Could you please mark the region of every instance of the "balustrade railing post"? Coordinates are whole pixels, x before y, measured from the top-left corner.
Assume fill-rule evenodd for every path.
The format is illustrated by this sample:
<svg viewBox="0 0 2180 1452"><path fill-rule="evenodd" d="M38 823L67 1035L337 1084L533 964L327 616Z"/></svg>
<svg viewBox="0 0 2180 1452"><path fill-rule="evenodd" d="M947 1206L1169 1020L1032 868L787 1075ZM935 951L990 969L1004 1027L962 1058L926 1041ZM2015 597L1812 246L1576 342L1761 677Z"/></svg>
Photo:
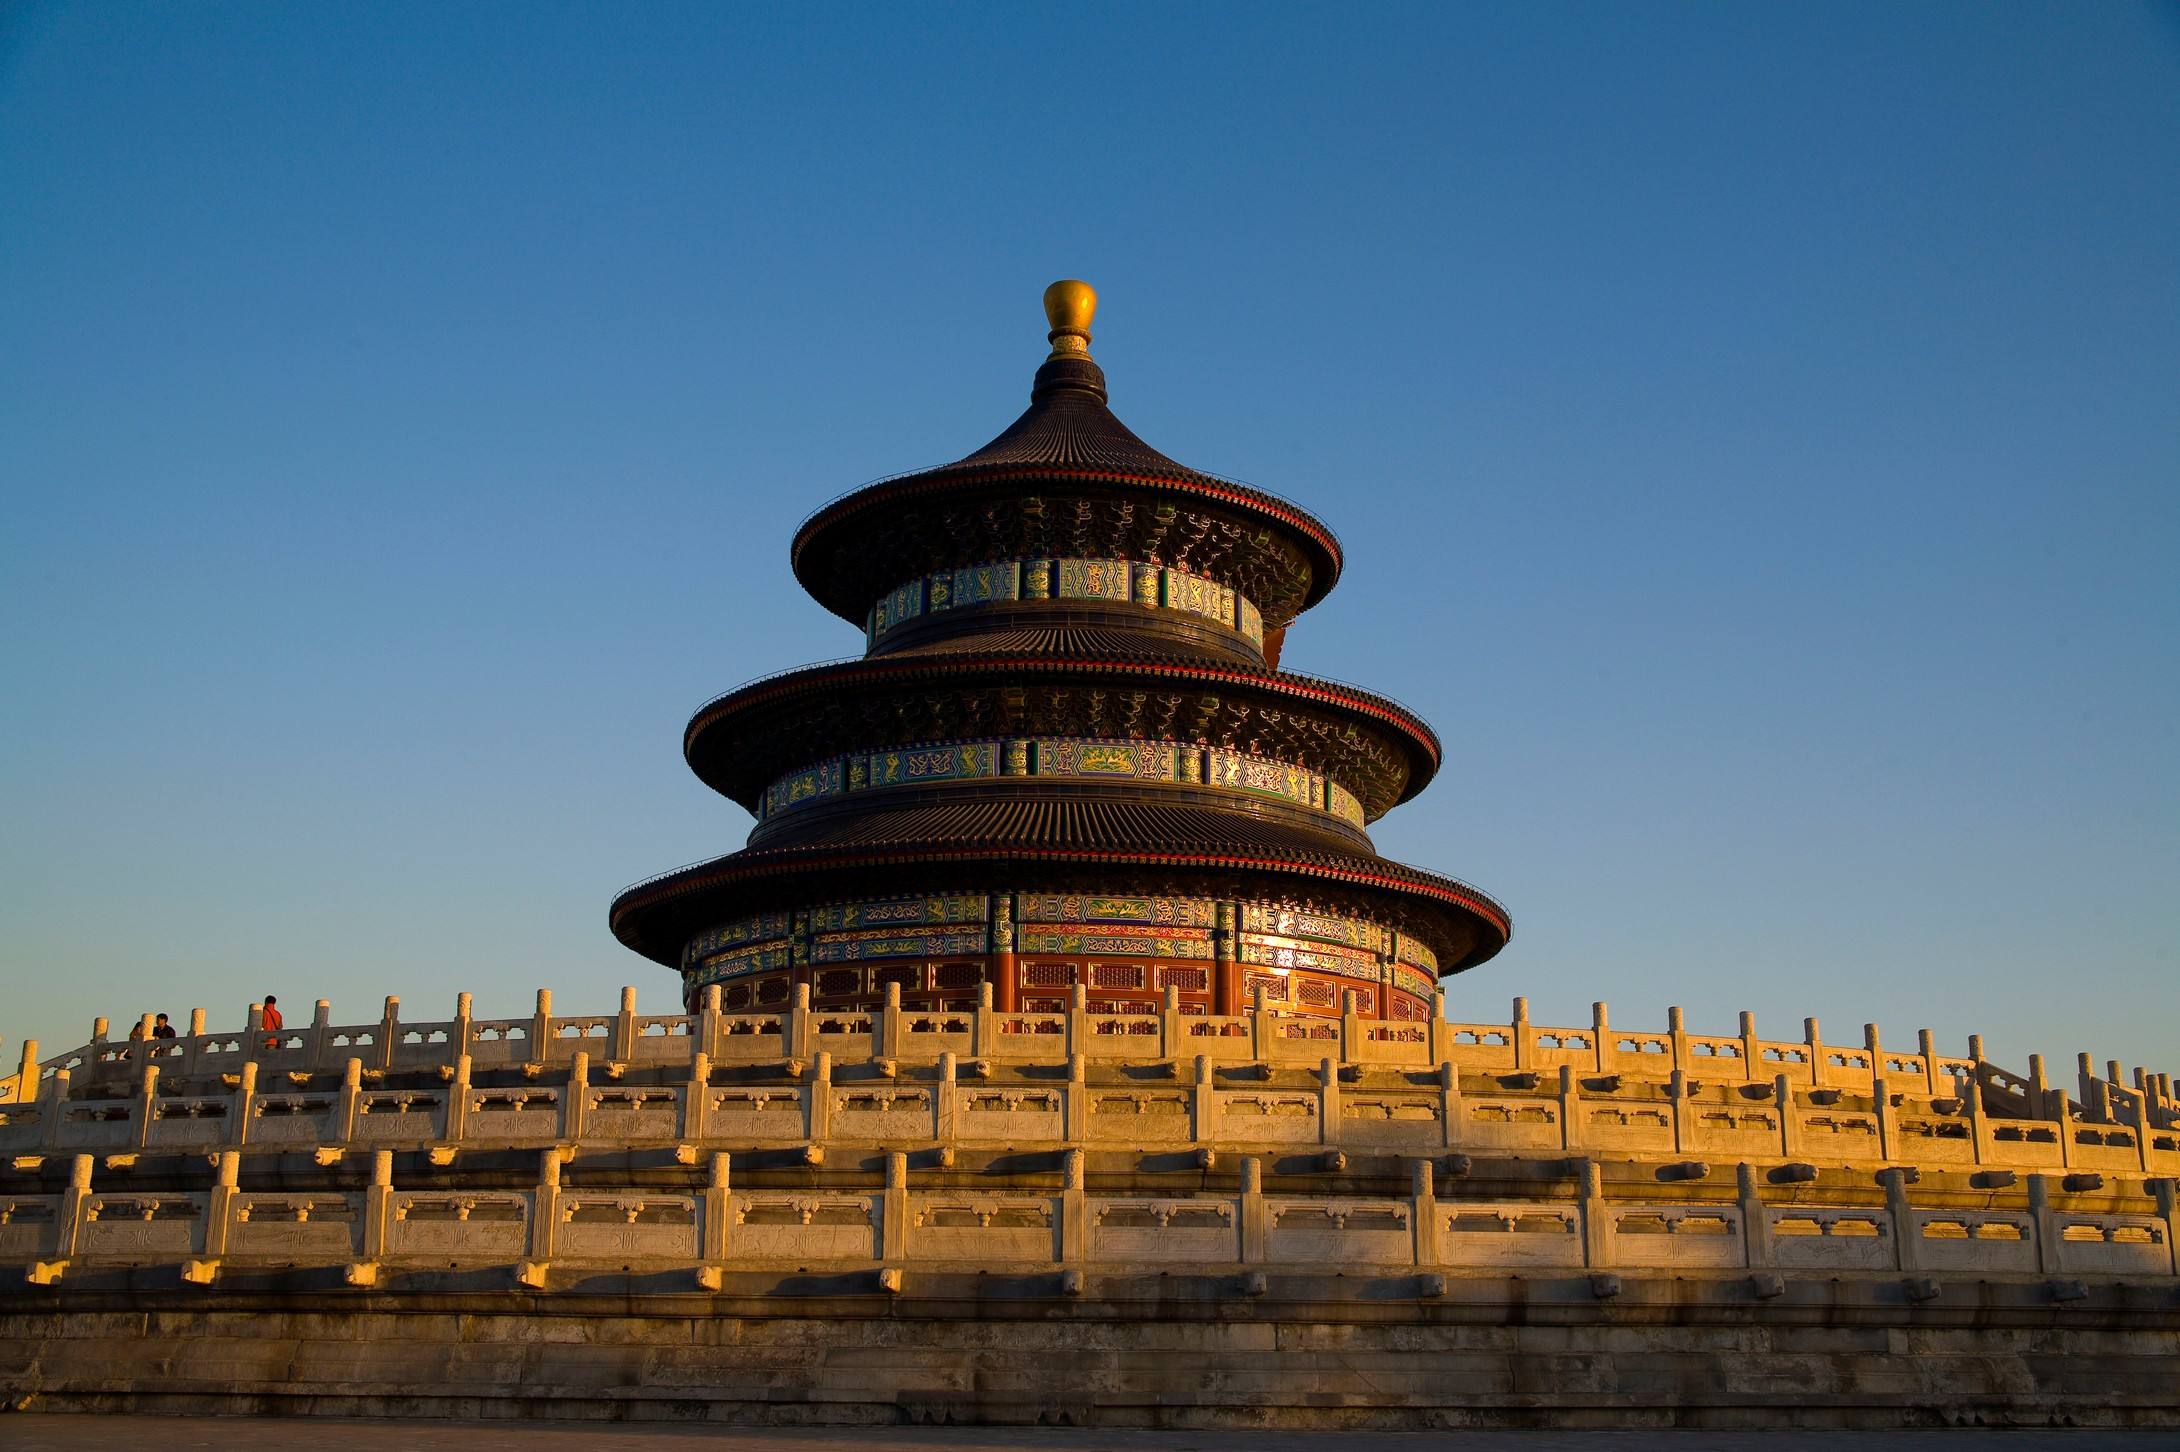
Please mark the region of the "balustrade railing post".
<svg viewBox="0 0 2180 1452"><path fill-rule="evenodd" d="M457 1059L443 1111L443 1140L449 1144L458 1143L465 1138L472 1108L474 1067L473 1056L465 1049ZM466 1042L467 1034L461 1037Z"/></svg>
<svg viewBox="0 0 2180 1452"><path fill-rule="evenodd" d="M810 1058L814 1039L811 1004L811 986L807 981L794 984L788 1021L789 1027L787 1051L790 1058L806 1061Z"/></svg>
<svg viewBox="0 0 2180 1452"><path fill-rule="evenodd" d="M41 1086L40 1104L47 1121L40 1126L42 1143L49 1149L60 1146L65 1131L68 1109L71 1071L66 1068L59 1068Z"/></svg>
<svg viewBox="0 0 2180 1452"><path fill-rule="evenodd" d="M1801 1136L1793 1088L1787 1073L1781 1072L1774 1076L1773 1094L1780 1121L1780 1145L1782 1158L1791 1160L1797 1157L1800 1148Z"/></svg>
<svg viewBox="0 0 2180 1452"><path fill-rule="evenodd" d="M807 1086L805 1137L810 1144L823 1144L829 1134L831 1117L833 1084L832 1075L833 1065L830 1051L821 1049L816 1052L810 1081Z"/></svg>
<svg viewBox="0 0 2180 1452"><path fill-rule="evenodd" d="M1689 1132L1687 1120L1688 1078L1685 1070L1676 1067L1670 1074L1667 1087L1670 1106L1670 1117L1673 1147L1676 1154L1689 1152Z"/></svg>
<svg viewBox="0 0 2180 1452"><path fill-rule="evenodd" d="M634 1060L636 1049L636 1019L637 991L634 986L623 986L620 995L620 1006L614 1027L611 1058L617 1062L626 1063Z"/></svg>
<svg viewBox="0 0 2180 1452"><path fill-rule="evenodd" d="M713 983L703 987L696 1017L693 1050L709 1059L721 1056L724 1052L721 984ZM783 1031L780 1036L783 1053L791 1053L787 1032Z"/></svg>
<svg viewBox="0 0 2180 1452"><path fill-rule="evenodd" d="M1810 1070L1809 1082L1814 1087L1824 1087L1827 1076L1819 1020L1813 1016L1804 1020L1805 1035L1804 1042Z"/></svg>
<svg viewBox="0 0 2180 1452"><path fill-rule="evenodd" d="M945 1050L939 1054L934 1095L933 1137L937 1144L950 1147L959 1136L959 1107L958 1060L953 1050Z"/></svg>
<svg viewBox="0 0 2180 1452"><path fill-rule="evenodd" d="M1617 1060L1617 1050L1609 1020L1609 1007L1606 1001L1595 1001L1592 1007L1592 1028L1596 1071L1601 1074L1613 1073Z"/></svg>
<svg viewBox="0 0 2180 1452"><path fill-rule="evenodd" d="M1266 1229L1267 1211L1263 1193L1261 1160L1255 1156L1245 1156L1240 1161L1238 1218L1240 1225L1241 1257L1244 1264L1259 1264L1265 1259L1267 1238Z"/></svg>
<svg viewBox="0 0 2180 1452"><path fill-rule="evenodd" d="M255 1060L261 1055L264 1045L264 1036L262 1022L262 1003L252 1002L247 1006L245 1019L244 1042L244 1056L246 1060Z"/></svg>
<svg viewBox="0 0 2180 1452"><path fill-rule="evenodd" d="M1739 1015L1742 1067L1741 1079L1748 1084L1758 1082L1762 1065L1760 1040L1757 1033L1754 1012L1742 1011Z"/></svg>
<svg viewBox="0 0 2180 1452"><path fill-rule="evenodd" d="M142 1066L135 1108L134 1144L138 1148L146 1147L149 1143L156 1117L159 1068L155 1063Z"/></svg>
<svg viewBox="0 0 2180 1452"><path fill-rule="evenodd" d="M1752 1269L1768 1268L1774 1260L1772 1229L1767 1210L1760 1194L1755 1167L1744 1161L1738 1164L1736 1178L1738 1204L1743 1223L1745 1262Z"/></svg>
<svg viewBox="0 0 2180 1452"><path fill-rule="evenodd" d="M398 996L388 995L384 1000L382 1017L378 1039L378 1069L390 1069L395 1066L401 1031Z"/></svg>
<svg viewBox="0 0 2180 1452"><path fill-rule="evenodd" d="M1585 1158L1577 1163L1579 1206L1585 1266L1592 1270L1610 1269L1614 1260L1613 1236L1609 1209L1603 1195L1600 1168L1596 1161Z"/></svg>
<svg viewBox="0 0 2180 1452"><path fill-rule="evenodd" d="M2028 1175L2027 1198L2030 1218L2034 1228L2037 1268L2040 1273L2056 1273L2060 1268L2060 1232L2057 1217L2051 1209L2048 1178L2039 1172Z"/></svg>
<svg viewBox="0 0 2180 1452"><path fill-rule="evenodd" d="M330 1063L331 1038L331 1009L329 999L317 999L314 1004L312 1024L307 1034L302 1057L306 1069L319 1069Z"/></svg>
<svg viewBox="0 0 2180 1452"><path fill-rule="evenodd" d="M535 1004L530 1033L530 1060L542 1064L551 1062L554 1044L554 1031L552 1019L552 993L550 989L541 988L536 991Z"/></svg>
<svg viewBox="0 0 2180 1452"><path fill-rule="evenodd" d="M28 1103L38 1099L41 1089L41 1068L38 1055L40 1041L26 1038L22 1046L17 1074L13 1082L13 1102Z"/></svg>
<svg viewBox="0 0 2180 1452"><path fill-rule="evenodd" d="M449 1055L458 1061L472 1055L474 1050L473 997L470 992L462 991L457 994L454 1024L448 1048Z"/></svg>
<svg viewBox="0 0 2180 1452"><path fill-rule="evenodd" d="M1668 1008L1668 1032L1670 1051L1670 1062L1672 1070L1684 1072L1689 1068L1688 1046L1684 1023L1684 1010L1677 1005Z"/></svg>
<svg viewBox="0 0 2180 1452"><path fill-rule="evenodd" d="M1260 1063L1270 1063L1274 1057L1273 1036L1276 1023L1267 1006L1265 986L1260 983L1251 989L1250 1032L1253 1059Z"/></svg>
<svg viewBox="0 0 2180 1452"><path fill-rule="evenodd" d="M255 1062L245 1062L241 1068L236 1089L231 1097L228 1142L238 1148L248 1144L255 1112L260 1066Z"/></svg>
<svg viewBox="0 0 2180 1452"><path fill-rule="evenodd" d="M1452 1147L1462 1142L1465 1127L1463 1123L1464 1113L1458 1066L1450 1060L1440 1062L1438 1071L1441 1103L1442 1145Z"/></svg>
<svg viewBox="0 0 2180 1452"><path fill-rule="evenodd" d="M907 1158L904 1152L894 1151L886 1155L881 1215L881 1261L889 1265L897 1265L907 1254L906 1240L908 1224Z"/></svg>
<svg viewBox="0 0 2180 1452"><path fill-rule="evenodd" d="M532 1212L528 1241L529 1259L541 1267L552 1258L557 1224L563 1159L561 1150L557 1147L544 1149L540 1154L538 1180L532 1195Z"/></svg>
<svg viewBox="0 0 2180 1452"><path fill-rule="evenodd" d="M898 1057L904 1032L901 986L897 981L885 984L882 1005L871 1039L873 1056Z"/></svg>
<svg viewBox="0 0 2180 1452"><path fill-rule="evenodd" d="M1888 1161L1896 1158L1897 1131L1888 1082L1883 1076L1873 1077L1871 1089L1871 1101L1877 1129L1879 1157Z"/></svg>
<svg viewBox="0 0 2180 1452"><path fill-rule="evenodd" d="M700 1259L716 1264L728 1259L731 1222L731 1155L724 1150L711 1154L708 1183L703 1195L703 1243L700 1249Z"/></svg>
<svg viewBox="0 0 2180 1452"><path fill-rule="evenodd" d="M588 1115L590 1056L586 1050L577 1050L572 1057L563 1093L561 1139L571 1142L580 1139L585 1131Z"/></svg>
<svg viewBox="0 0 2180 1452"><path fill-rule="evenodd" d="M1509 1037L1516 1071L1525 1071L1534 1068L1536 1055L1534 1031L1529 1020L1527 997L1515 997L1512 1002Z"/></svg>
<svg viewBox="0 0 2180 1452"><path fill-rule="evenodd" d="M1064 1266L1080 1267L1087 1257L1088 1223L1086 1188L1085 1153L1080 1147L1067 1150L1063 1160L1063 1184L1059 1207L1059 1260Z"/></svg>
<svg viewBox="0 0 2180 1452"><path fill-rule="evenodd" d="M343 1070L343 1079L331 1129L334 1142L344 1144L352 1142L356 1134L360 1103L363 1064L360 1057L352 1056L346 1060Z"/></svg>
<svg viewBox="0 0 2180 1452"><path fill-rule="evenodd" d="M215 1261L226 1254L238 1192L240 1153L228 1149L217 1154L215 1180L207 1195L203 1234L202 1254L205 1259Z"/></svg>
<svg viewBox="0 0 2180 1452"><path fill-rule="evenodd" d="M1169 983L1164 989L1160 1018L1160 1059L1178 1065L1184 1046L1182 1031L1178 988Z"/></svg>
<svg viewBox="0 0 2180 1452"><path fill-rule="evenodd" d="M1191 1142L1198 1143L1216 1139L1219 1129L1213 1064L1209 1054L1198 1054L1194 1060L1194 1073L1190 1102Z"/></svg>
<svg viewBox="0 0 2180 1452"><path fill-rule="evenodd" d="M2180 1275L2180 1191L2171 1177L2151 1180L2148 1186L2156 1201L2158 1215L2163 1221L2167 1268L2173 1274Z"/></svg>
<svg viewBox="0 0 2180 1452"><path fill-rule="evenodd" d="M1439 1263L1437 1224L1438 1215L1432 1162L1425 1157L1410 1160L1412 1248L1414 1265L1428 1268Z"/></svg>
<svg viewBox="0 0 2180 1452"><path fill-rule="evenodd" d="M1907 1191L1909 1172L1899 1167L1889 1167L1879 1171L1877 1177L1884 1190L1888 1216L1893 1229L1897 1268L1906 1274L1921 1269L1921 1251L1919 1230Z"/></svg>
<svg viewBox="0 0 2180 1452"><path fill-rule="evenodd" d="M1918 1048L1924 1064L1926 1085L1925 1092L1934 1098L1942 1094L1935 1037L1932 1030L1925 1028L1918 1031Z"/></svg>
<svg viewBox="0 0 2180 1452"><path fill-rule="evenodd" d="M709 1052L699 1049L693 1056L687 1081L684 1087L680 1135L686 1143L700 1143L707 1138L711 1103L710 1084L712 1058Z"/></svg>
<svg viewBox="0 0 2180 1452"><path fill-rule="evenodd" d="M1993 1158L1992 1136L1983 1101L1981 1083L1972 1080L1967 1087L1965 1102L1971 1135L1973 1163L1981 1165Z"/></svg>
<svg viewBox="0 0 2180 1452"><path fill-rule="evenodd" d="M1087 1056L1081 1053L1071 1053L1068 1058L1069 1080L1064 1099L1064 1119L1065 1139L1072 1144L1081 1144L1087 1137L1088 1094L1087 1085Z"/></svg>
<svg viewBox="0 0 2180 1452"><path fill-rule="evenodd" d="M182 1072L193 1078L201 1072L203 1058L207 1048L206 1033L207 1011L199 1006L191 1010L182 1056Z"/></svg>
<svg viewBox="0 0 2180 1452"><path fill-rule="evenodd" d="M91 1154L76 1154L71 1161L68 1187L62 1196L56 1238L56 1257L64 1262L82 1253L89 1207L88 1203L92 1196L92 1176L95 1159Z"/></svg>
<svg viewBox="0 0 2180 1452"><path fill-rule="evenodd" d="M393 1198L392 1151L383 1149L374 1152L370 1185L366 1188L361 1240L363 1261L368 1265L374 1264L388 1253ZM360 1059L350 1058L350 1074L360 1070Z"/></svg>
<svg viewBox="0 0 2180 1452"><path fill-rule="evenodd" d="M1332 1056L1321 1059L1318 1114L1320 1131L1319 1143L1330 1145L1338 1143L1341 1135L1342 1117L1340 1074L1340 1060Z"/></svg>
<svg viewBox="0 0 2180 1452"><path fill-rule="evenodd" d="M1887 1071L1883 1061L1879 1025L1869 1022L1864 1028L1864 1048L1868 1063L1869 1074L1872 1081L1885 1076Z"/></svg>
<svg viewBox="0 0 2180 1452"><path fill-rule="evenodd" d="M1072 986L1068 1014L1067 1047L1070 1055L1078 1055L1087 1053L1089 1035L1086 987L1079 982Z"/></svg>
<svg viewBox="0 0 2180 1452"><path fill-rule="evenodd" d="M996 1052L994 985L988 979L979 985L977 1008L972 1021L971 1054L976 1057L993 1056Z"/></svg>
<svg viewBox="0 0 2180 1452"><path fill-rule="evenodd" d="M1561 1064L1558 1077L1558 1095L1562 1148L1570 1150L1580 1147L1582 1139L1580 1116L1582 1112L1581 1097L1575 1069L1572 1065Z"/></svg>
<svg viewBox="0 0 2180 1452"><path fill-rule="evenodd" d="M1427 1047L1430 1063L1443 1063L1450 1054L1451 1029L1447 1016L1447 1006L1443 985L1434 985L1431 1017Z"/></svg>

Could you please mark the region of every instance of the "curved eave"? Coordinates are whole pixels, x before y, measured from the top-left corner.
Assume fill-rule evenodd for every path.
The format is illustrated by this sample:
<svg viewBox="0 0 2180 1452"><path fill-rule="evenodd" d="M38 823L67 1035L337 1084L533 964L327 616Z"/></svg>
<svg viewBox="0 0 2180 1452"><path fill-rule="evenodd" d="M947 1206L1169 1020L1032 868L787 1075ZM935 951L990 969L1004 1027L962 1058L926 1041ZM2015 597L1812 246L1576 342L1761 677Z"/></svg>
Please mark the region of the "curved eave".
<svg viewBox="0 0 2180 1452"><path fill-rule="evenodd" d="M1300 610L1306 610L1321 601L1336 583L1345 562L1341 546L1330 528L1302 509L1259 489L1206 475L1138 473L1081 466L1012 464L931 469L880 481L836 499L812 514L797 530L791 548L792 569L804 589L835 615L860 627L870 600L863 598L834 597L810 553L822 535L870 509L890 507L912 499L955 492L980 492L1012 485L1046 483L1086 483L1148 489L1206 501L1260 516L1292 533L1311 558L1311 583Z"/></svg>
<svg viewBox="0 0 2180 1452"><path fill-rule="evenodd" d="M730 782L707 770L696 754L700 737L729 716L776 705L799 696L870 686L990 679L994 677L1147 679L1260 692L1274 697L1352 713L1386 728L1406 747L1411 766L1402 790L1387 809L1414 798L1432 779L1443 757L1438 735L1418 715L1386 697L1298 674L1191 664L1161 659L1055 660L1047 657L962 655L940 658L868 658L848 663L807 667L760 681L713 699L695 713L684 732L684 757L693 772L708 785L752 811L764 782Z"/></svg>
<svg viewBox="0 0 2180 1452"><path fill-rule="evenodd" d="M623 889L610 908L609 923L617 941L664 967L677 968L685 934L676 929L663 935L646 933L641 920L679 900L762 879L887 867L1036 865L1259 872L1425 899L1441 909L1460 913L1486 930L1477 935L1478 946L1463 959L1440 970L1445 977L1488 962L1511 941L1511 916L1483 892L1448 878L1387 861L1329 856L1269 857L1244 853L1127 851L1079 847L1044 848L1015 844L987 847L967 845L940 849L899 848L843 852L822 850L745 851L673 871Z"/></svg>

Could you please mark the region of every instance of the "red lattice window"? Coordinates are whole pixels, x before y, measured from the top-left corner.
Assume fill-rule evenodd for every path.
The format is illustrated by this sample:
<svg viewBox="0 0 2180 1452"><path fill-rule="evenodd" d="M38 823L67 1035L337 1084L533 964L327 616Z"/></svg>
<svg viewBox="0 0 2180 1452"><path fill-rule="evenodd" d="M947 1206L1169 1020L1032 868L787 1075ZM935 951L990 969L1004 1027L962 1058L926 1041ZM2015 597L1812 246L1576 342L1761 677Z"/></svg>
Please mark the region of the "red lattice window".
<svg viewBox="0 0 2180 1452"><path fill-rule="evenodd" d="M1074 983L1074 964L1031 963L1021 969L1022 982L1025 986L1041 988L1068 987Z"/></svg>
<svg viewBox="0 0 2180 1452"><path fill-rule="evenodd" d="M1185 1002L1180 1005L1180 1013L1184 1015L1204 1016L1208 1015L1209 1009L1206 1004Z"/></svg>
<svg viewBox="0 0 2180 1452"><path fill-rule="evenodd" d="M934 971L934 987L943 990L977 987L983 980L984 970L981 964L949 963L937 967Z"/></svg>
<svg viewBox="0 0 2180 1452"><path fill-rule="evenodd" d="M1063 1013L1069 1011L1069 1005L1066 1000L1054 999L1032 999L1025 1001L1022 1011L1026 1013L1042 1014Z"/></svg>
<svg viewBox="0 0 2180 1452"><path fill-rule="evenodd" d="M722 995L722 1007L729 1011L741 1009L751 1003L752 987L747 983L728 985Z"/></svg>
<svg viewBox="0 0 2180 1452"><path fill-rule="evenodd" d="M1366 987L1352 990L1355 994L1356 1000L1356 1010L1358 1014L1368 1015L1374 1011L1375 995L1375 989Z"/></svg>
<svg viewBox="0 0 2180 1452"><path fill-rule="evenodd" d="M1209 972L1202 967L1162 967L1158 973L1160 989L1173 988L1185 993L1209 991Z"/></svg>
<svg viewBox="0 0 2180 1452"><path fill-rule="evenodd" d="M863 987L863 976L861 970L847 969L827 969L817 975L815 987L816 993L821 996L835 996L856 993Z"/></svg>
<svg viewBox="0 0 2180 1452"><path fill-rule="evenodd" d="M1296 986L1295 995L1299 1002L1308 1006L1329 1008L1335 1006L1337 1001L1333 985L1318 979L1304 979Z"/></svg>
<svg viewBox="0 0 2180 1452"><path fill-rule="evenodd" d="M1116 1005L1117 1011L1126 1014L1154 1014L1161 1011L1161 1005L1155 1002L1144 1000L1121 1001Z"/></svg>
<svg viewBox="0 0 2180 1452"><path fill-rule="evenodd" d="M757 986L756 998L759 1003L770 1004L785 1002L791 995L791 984L786 976L773 976L761 980Z"/></svg>
<svg viewBox="0 0 2180 1452"><path fill-rule="evenodd" d="M1244 1003L1253 1003L1257 990L1261 988L1267 1001L1276 1003L1288 1001L1288 979L1276 975L1250 973L1246 978L1243 987Z"/></svg>
<svg viewBox="0 0 2180 1452"><path fill-rule="evenodd" d="M1128 989L1139 990L1144 987L1145 971L1141 965L1102 964L1092 964L1091 973L1091 986L1103 989Z"/></svg>
<svg viewBox="0 0 2180 1452"><path fill-rule="evenodd" d="M917 988L922 986L923 968L919 965L905 965L882 968L876 971L876 983L881 987L890 984L899 984L906 988Z"/></svg>

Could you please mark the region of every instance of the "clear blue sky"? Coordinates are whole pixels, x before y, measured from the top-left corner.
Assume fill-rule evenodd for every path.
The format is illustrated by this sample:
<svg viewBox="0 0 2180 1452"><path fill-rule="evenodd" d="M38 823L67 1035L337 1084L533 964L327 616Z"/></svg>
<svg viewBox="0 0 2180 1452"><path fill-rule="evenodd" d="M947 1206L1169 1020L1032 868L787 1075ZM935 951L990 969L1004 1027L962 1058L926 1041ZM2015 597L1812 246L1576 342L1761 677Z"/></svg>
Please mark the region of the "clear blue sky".
<svg viewBox="0 0 2180 1452"><path fill-rule="evenodd" d="M2180 1064L2180 21L2171 5L1889 4L879 8L471 5L6 5L0 23L0 1036L77 1043L93 1015L329 997L350 1021L397 992L411 1014L523 1012L535 985L597 1011L627 982L664 1008L675 982L610 939L605 907L624 882L741 845L748 819L686 773L678 733L698 703L750 676L860 648L790 580L786 542L805 512L847 486L966 453L1014 417L1043 349L1040 289L1068 274L1102 289L1096 346L1121 417L1168 454L1300 499L1343 533L1348 577L1290 636L1287 664L1381 688L1425 713L1449 746L1439 784L1377 828L1380 849L1483 886L1515 913L1512 948L1452 986L1456 1015L1581 1020L1600 996L1624 1023L1729 1027L1744 1007L1780 1037L1816 1013L1833 1039L1985 1031L1995 1052Z"/></svg>

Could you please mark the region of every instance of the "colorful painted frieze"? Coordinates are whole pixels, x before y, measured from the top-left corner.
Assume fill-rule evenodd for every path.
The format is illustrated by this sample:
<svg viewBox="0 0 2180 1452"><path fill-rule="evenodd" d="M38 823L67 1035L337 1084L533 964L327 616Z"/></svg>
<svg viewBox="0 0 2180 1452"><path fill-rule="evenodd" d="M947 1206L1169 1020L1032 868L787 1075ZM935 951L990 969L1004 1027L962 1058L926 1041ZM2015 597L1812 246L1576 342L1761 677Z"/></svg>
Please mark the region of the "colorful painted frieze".
<svg viewBox="0 0 2180 1452"><path fill-rule="evenodd" d="M1293 939L1245 932L1240 935L1238 956L1241 961L1279 968L1302 968L1376 982L1381 976L1376 955L1330 944L1306 943Z"/></svg>
<svg viewBox="0 0 2180 1452"><path fill-rule="evenodd" d="M1233 592L1214 581L1168 568L1163 573L1164 597L1167 607L1206 617L1233 626Z"/></svg>
<svg viewBox="0 0 2180 1452"><path fill-rule="evenodd" d="M1328 779L1325 784L1325 807L1327 811L1359 829L1366 827L1367 819L1363 806L1357 797L1337 782Z"/></svg>
<svg viewBox="0 0 2180 1452"><path fill-rule="evenodd" d="M1242 927L1247 932L1334 943L1376 955L1387 947L1388 930L1375 923L1295 910L1264 904L1243 904Z"/></svg>
<svg viewBox="0 0 2180 1452"><path fill-rule="evenodd" d="M1215 955L1209 930L1122 925L1086 926L1024 924L1017 931L1018 951L1024 954L1048 954L1134 956L1209 960Z"/></svg>
<svg viewBox="0 0 2180 1452"><path fill-rule="evenodd" d="M1016 599L1019 591L1020 562L1008 562L958 568L953 573L952 589L953 605L958 608Z"/></svg>
<svg viewBox="0 0 2180 1452"><path fill-rule="evenodd" d="M820 935L809 947L808 961L814 965L891 958L966 955L981 955L987 951L987 932L981 924L974 927L944 926L905 927Z"/></svg>
<svg viewBox="0 0 2180 1452"><path fill-rule="evenodd" d="M686 966L725 948L786 938L791 931L789 915L785 912L772 912L739 919L707 930L691 939L685 947L683 961Z"/></svg>
<svg viewBox="0 0 2180 1452"><path fill-rule="evenodd" d="M1435 991L1435 981L1432 977L1409 965L1396 963L1392 969L1393 986L1427 1000L1433 998Z"/></svg>
<svg viewBox="0 0 2180 1452"><path fill-rule="evenodd" d="M787 968L791 965L791 951L786 943L735 949L707 957L697 965L692 980L700 986L725 979Z"/></svg>
<svg viewBox="0 0 2180 1452"><path fill-rule="evenodd" d="M1266 758L1214 750L1209 753L1206 778L1211 784L1231 789L1278 797L1306 806L1321 806L1321 778L1303 767Z"/></svg>
<svg viewBox="0 0 2180 1452"><path fill-rule="evenodd" d="M870 632L875 639L903 623L924 613L925 580L919 579L903 584L879 599L874 610Z"/></svg>
<svg viewBox="0 0 2180 1452"><path fill-rule="evenodd" d="M845 763L838 758L785 776L767 787L763 804L763 813L766 818L807 801L838 795L847 789Z"/></svg>
<svg viewBox="0 0 2180 1452"><path fill-rule="evenodd" d="M1247 598L1236 595L1236 625L1238 630L1260 648L1263 642L1263 630L1261 613Z"/></svg>
<svg viewBox="0 0 2180 1452"><path fill-rule="evenodd" d="M1021 894L1016 915L1024 923L1062 924L1077 923L1209 928L1216 924L1216 904L1212 900L1065 894Z"/></svg>
<svg viewBox="0 0 2180 1452"><path fill-rule="evenodd" d="M1036 776L1088 777L1123 777L1144 780L1176 781L1178 774L1178 748L1172 743L1131 741L1084 741L1048 738L1035 741L1034 768Z"/></svg>
<svg viewBox="0 0 2180 1452"><path fill-rule="evenodd" d="M1129 562L1121 560L1094 560L1063 559L1056 561L1057 575L1054 594L1057 598L1080 599L1101 599L1125 602L1131 598L1131 572Z"/></svg>
<svg viewBox="0 0 2180 1452"><path fill-rule="evenodd" d="M1429 973L1434 981L1440 970L1435 952L1427 945L1404 933L1395 934L1394 955L1396 961L1413 965Z"/></svg>
<svg viewBox="0 0 2180 1452"><path fill-rule="evenodd" d="M986 920L990 900L979 894L892 899L836 904L811 909L808 915L809 930L820 933L909 925L982 923Z"/></svg>
<svg viewBox="0 0 2180 1452"><path fill-rule="evenodd" d="M851 773L851 782L855 789L933 781L989 777L998 774L999 744L995 740L937 745L873 753L853 759L862 769Z"/></svg>

